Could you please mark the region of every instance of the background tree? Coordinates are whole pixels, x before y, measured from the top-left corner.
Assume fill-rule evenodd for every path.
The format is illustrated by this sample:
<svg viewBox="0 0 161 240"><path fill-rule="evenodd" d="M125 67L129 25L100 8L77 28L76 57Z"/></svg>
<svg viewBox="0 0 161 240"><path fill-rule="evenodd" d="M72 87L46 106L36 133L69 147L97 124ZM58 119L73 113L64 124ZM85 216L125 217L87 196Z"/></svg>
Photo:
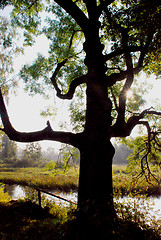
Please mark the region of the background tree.
<svg viewBox="0 0 161 240"><path fill-rule="evenodd" d="M128 168L129 172L136 178L145 177L148 182L155 179L156 181L160 182L160 180L158 177L158 169L160 173L161 161L161 135L160 137L161 132L160 119L159 119L155 116L149 116L148 119L151 124L151 127L150 125L146 123L147 125L148 133L147 135L143 134L143 132L141 128L140 131L140 135L139 135L134 139L125 139L124 142L129 148L133 150L128 158L128 163L129 161ZM154 173L154 169L155 171L157 173Z"/></svg>
<svg viewBox="0 0 161 240"><path fill-rule="evenodd" d="M17 43L19 36L15 27L11 26L11 23L4 17L0 17L0 86L3 93L6 97L8 95L9 91L14 90L17 85L17 80L16 76L13 77L14 68L13 65L13 61L14 57L18 55L21 51L22 54L22 47L18 46Z"/></svg>
<svg viewBox="0 0 161 240"><path fill-rule="evenodd" d="M3 162L4 163L12 163L12 164L16 161L17 157L17 144L13 141L10 140L7 135L3 135L2 139L1 148L1 159Z"/></svg>
<svg viewBox="0 0 161 240"><path fill-rule="evenodd" d="M112 137L125 137L130 135L134 127L138 125L144 125L147 129L148 135L150 126L146 117L149 115L156 115L160 117L161 113L151 108L143 110L143 103L140 92L136 92L134 87L134 93L133 101L128 101L127 94L134 86L140 86L136 77L142 70L148 74L160 75L160 67L159 63L161 55L160 53L161 33L161 4L159 0L154 1L148 0L123 0L119 1L109 0L80 0L76 1L68 0L56 0L51 2L47 1L46 11L54 16L47 19L46 25L40 30L40 12L44 7L41 1L18 1L17 5L13 2L14 8L12 14L12 22L16 25L24 29L24 36L27 42L32 44L34 36L41 32L45 34L50 42L48 58L39 54L37 58L32 65L25 65L21 71L21 76L26 84L27 89L34 93L44 93L45 85L49 88L54 87L59 98L69 100L76 96L78 89L85 91L86 97L86 103L84 127L78 132L66 132L52 130L49 120L45 129L40 131L30 133L20 132L14 129L9 119L2 95L0 95L0 111L3 124L2 130L13 140L23 142L30 142L44 140L50 140L57 141L77 147L80 151L80 170L78 198L79 219L84 227L88 225L88 230L92 229L89 234L99 235L105 228L108 233L108 238L113 238L112 226L114 214L112 191L112 159L114 155L114 148L110 141ZM90 228L91 224L95 224L95 228ZM87 234L87 229L84 230L85 234Z"/></svg>
<svg viewBox="0 0 161 240"><path fill-rule="evenodd" d="M42 155L42 149L39 143L30 143L26 145L25 149L23 149L21 160L18 161L16 165L20 167L20 166L23 167L32 167L39 166L41 165Z"/></svg>

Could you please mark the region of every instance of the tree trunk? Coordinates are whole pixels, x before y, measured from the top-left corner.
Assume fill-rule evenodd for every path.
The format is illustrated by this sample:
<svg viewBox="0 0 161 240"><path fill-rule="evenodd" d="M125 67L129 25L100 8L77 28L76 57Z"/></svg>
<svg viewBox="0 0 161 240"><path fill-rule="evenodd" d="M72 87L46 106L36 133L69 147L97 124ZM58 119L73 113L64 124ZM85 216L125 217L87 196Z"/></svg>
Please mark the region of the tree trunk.
<svg viewBox="0 0 161 240"><path fill-rule="evenodd" d="M84 48L86 55L85 63L88 69L87 88L86 94L87 98L86 117L85 129L82 135L79 147L80 153L80 171L78 195L78 210L81 228L81 234L83 229L85 233L82 239L89 232L87 239L92 239L91 234L93 234L94 240L96 235L100 239L104 239L107 234L103 234L103 238L99 237L109 226L109 231L111 234L111 227L110 225L113 221L115 213L113 205L112 173L112 160L115 152L109 137L109 131L112 121L111 114L112 108L112 104L108 96L104 62L102 52L103 48L98 37L99 28L95 29L95 25L91 25L91 30L84 44Z"/></svg>
<svg viewBox="0 0 161 240"><path fill-rule="evenodd" d="M94 132L93 135L87 137L80 151L80 175L79 179L78 202L78 216L80 232L80 239L114 239L112 234L114 226L115 218L115 213L113 203L112 175L112 160L114 153L114 149L111 143L108 139L101 136L96 136Z"/></svg>
<svg viewBox="0 0 161 240"><path fill-rule="evenodd" d="M89 239L92 239L90 234L93 234L93 237L98 236L104 232L109 226L109 231L106 231L111 233L110 222L112 224L115 213L113 205L112 173L112 160L115 152L113 147L108 136L108 130L111 125L111 103L108 98L107 93L107 89L101 84L97 84L93 80L94 85L90 84L89 87L87 84L87 102L86 121L85 130L82 136L81 144L79 148L80 152L80 175L79 179L78 200L78 208L81 231L85 233L82 238L88 235ZM106 236L106 234L103 234L104 238ZM104 239L103 237L98 239Z"/></svg>
<svg viewBox="0 0 161 240"><path fill-rule="evenodd" d="M105 139L101 136L95 136L94 132L92 136L87 136L81 149L80 150L80 176L79 180L78 203L78 207L81 208L89 204L94 203L97 205L112 204L113 200L112 179L112 160L114 153L114 149L111 143L108 139Z"/></svg>

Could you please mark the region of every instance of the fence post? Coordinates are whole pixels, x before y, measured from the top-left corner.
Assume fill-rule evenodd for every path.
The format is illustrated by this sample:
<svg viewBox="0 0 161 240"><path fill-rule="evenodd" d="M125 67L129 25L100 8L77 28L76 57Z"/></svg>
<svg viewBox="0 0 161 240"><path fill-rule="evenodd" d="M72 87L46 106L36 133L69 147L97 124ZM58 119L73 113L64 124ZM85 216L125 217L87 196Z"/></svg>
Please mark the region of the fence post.
<svg viewBox="0 0 161 240"><path fill-rule="evenodd" d="M41 192L38 188L38 199L39 205L41 208Z"/></svg>

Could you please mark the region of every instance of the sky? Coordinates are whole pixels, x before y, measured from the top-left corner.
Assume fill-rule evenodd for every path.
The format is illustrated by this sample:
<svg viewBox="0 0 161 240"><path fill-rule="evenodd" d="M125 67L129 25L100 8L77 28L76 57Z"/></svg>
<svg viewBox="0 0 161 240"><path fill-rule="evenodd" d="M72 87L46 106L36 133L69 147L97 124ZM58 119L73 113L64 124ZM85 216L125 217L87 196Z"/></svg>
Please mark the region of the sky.
<svg viewBox="0 0 161 240"><path fill-rule="evenodd" d="M68 114L67 109L69 102L68 100L59 100L55 95L54 90L51 94L51 100L46 100L41 97L37 95L32 97L23 91L23 84L21 81L17 90L17 95L10 95L9 103L7 107L10 119L14 127L19 131L32 131L41 130L46 127L47 120L50 120L52 128L55 130L60 130L59 123L64 121L68 121L69 117L69 112ZM24 52L24 55L21 55L15 58L14 63L15 74L17 74L19 70L23 65L27 63L32 62L37 55L37 53L41 53L47 56L48 48L48 43L45 37L41 35L36 41L35 45L31 48L32 47L27 47ZM146 96L147 104L147 108L151 107L154 103L156 98L158 98L161 104L160 96L161 84L161 79L155 80L155 76L151 76L148 82L152 84L153 88L149 90L149 94ZM45 106L52 105L58 109L56 119L50 118L42 118L40 115L40 111L45 110ZM54 147L57 151L60 147L60 143L45 141L41 143L41 144L44 149L46 149L49 147ZM4 15L8 17L9 15L9 10L5 10L5 12L0 11L0 16ZM145 75L141 75L141 79L145 79ZM19 144L20 148L24 146L24 144Z"/></svg>
<svg viewBox="0 0 161 240"><path fill-rule="evenodd" d="M69 100L59 100L56 96L54 90L50 92L51 99L45 100L41 95L30 96L23 90L24 86L23 82L21 80L16 91L16 95L12 94L9 95L9 102L7 106L8 113L12 124L16 130L21 131L28 132L41 130L45 128L47 120L50 120L51 125L54 130L61 130L59 125L66 120L68 123L69 115L67 109L69 105ZM47 41L46 37L42 35L37 38L34 46L30 47L26 47L24 50L24 54L19 55L15 57L14 62L14 72L13 76L17 75L19 71L24 64L31 63L36 58L38 53L40 53L47 56L48 52L48 46L49 42ZM54 106L57 110L57 114L55 117L45 118L40 116L40 112L50 105ZM61 143L50 141L43 141L40 142L42 146L45 150L49 147L54 147L57 151L61 147ZM9 20L9 12L11 11L11 7L8 7L3 10L4 11L0 10L0 16L6 16ZM25 145L25 143L18 143L19 147L23 148Z"/></svg>

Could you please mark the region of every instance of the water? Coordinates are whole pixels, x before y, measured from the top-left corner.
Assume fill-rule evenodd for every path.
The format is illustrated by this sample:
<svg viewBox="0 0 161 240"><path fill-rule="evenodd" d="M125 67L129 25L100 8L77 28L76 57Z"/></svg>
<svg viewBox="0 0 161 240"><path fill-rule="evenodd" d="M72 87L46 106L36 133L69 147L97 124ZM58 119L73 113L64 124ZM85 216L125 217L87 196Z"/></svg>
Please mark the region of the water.
<svg viewBox="0 0 161 240"><path fill-rule="evenodd" d="M25 193L24 188L19 185L10 185L6 184L4 190L4 192L8 192L9 196L14 200L17 200L19 198L25 198Z"/></svg>
<svg viewBox="0 0 161 240"><path fill-rule="evenodd" d="M124 204L128 204L129 202L135 207L139 209L139 211L148 211L149 217L150 218L154 217L153 216L158 220L160 219L161 221L161 210L160 212L161 206L161 196L159 197L151 197L147 199L145 198L139 200L138 198L132 198L126 197L120 198L117 200L114 201L124 202ZM13 200L17 200L19 198L24 198L25 196L25 194L24 187L23 187L19 185L5 185L5 191L7 191ZM67 193L55 191L50 191L50 192L66 199L73 202L77 203L77 193L75 192ZM65 204L68 205L66 204L68 203L61 200L57 200L59 199L53 197L46 194L43 195L47 196L50 199L54 199L55 201L59 203ZM150 208L149 206L150 203Z"/></svg>
<svg viewBox="0 0 161 240"><path fill-rule="evenodd" d="M136 197L132 198L132 197L125 196L125 197L120 198L114 201L122 203L124 203L125 206L130 206L131 211L135 214L135 212L136 210L142 213L146 214L146 217L148 220L153 219L157 220L161 220L161 196L157 197L147 197L149 198L141 197L140 198Z"/></svg>
<svg viewBox="0 0 161 240"><path fill-rule="evenodd" d="M4 190L5 192L9 192L8 193L13 200L16 200L20 198L25 198L26 194L25 193L24 187L19 185L10 185L6 184ZM66 199L74 203L77 203L77 193L75 192L68 193L57 191L49 191L47 192L52 193L56 195ZM67 203L64 201L47 194L43 193L41 194L45 195L48 199L54 199L56 202L61 203ZM30 187L25 187L28 188Z"/></svg>

